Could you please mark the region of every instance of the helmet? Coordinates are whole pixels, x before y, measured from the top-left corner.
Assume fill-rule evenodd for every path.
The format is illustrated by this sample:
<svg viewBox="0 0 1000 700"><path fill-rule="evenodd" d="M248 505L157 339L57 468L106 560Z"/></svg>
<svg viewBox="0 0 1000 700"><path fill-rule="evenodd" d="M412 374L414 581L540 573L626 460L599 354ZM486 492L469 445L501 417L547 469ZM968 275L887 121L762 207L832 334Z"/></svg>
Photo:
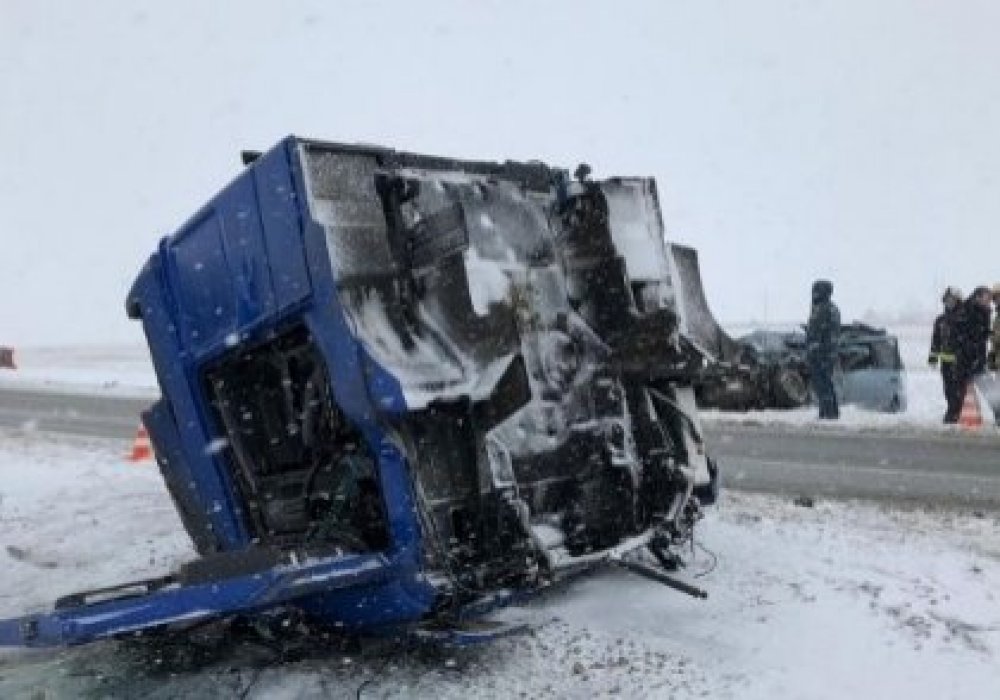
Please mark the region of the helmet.
<svg viewBox="0 0 1000 700"><path fill-rule="evenodd" d="M961 301L964 297L963 293L958 287L954 286L950 286L946 288L942 297L942 302L946 302L950 299Z"/></svg>
<svg viewBox="0 0 1000 700"><path fill-rule="evenodd" d="M827 280L816 280L812 286L812 298L814 302L821 301L827 301L831 298L833 290L833 283Z"/></svg>
<svg viewBox="0 0 1000 700"><path fill-rule="evenodd" d="M991 291L992 291L992 295L995 297L1000 295L1000 283L995 283L997 284L994 284Z"/></svg>

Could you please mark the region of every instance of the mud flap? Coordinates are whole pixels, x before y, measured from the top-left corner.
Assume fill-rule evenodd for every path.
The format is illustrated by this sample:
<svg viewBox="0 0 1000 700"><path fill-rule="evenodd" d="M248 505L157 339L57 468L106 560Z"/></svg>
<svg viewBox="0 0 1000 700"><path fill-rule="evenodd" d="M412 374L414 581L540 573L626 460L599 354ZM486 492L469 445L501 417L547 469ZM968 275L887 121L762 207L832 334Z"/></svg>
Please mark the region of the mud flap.
<svg viewBox="0 0 1000 700"><path fill-rule="evenodd" d="M714 505L718 500L721 485L719 468L714 459L709 458L707 462L708 471L710 476L710 483L696 486L692 494L697 497L701 505L706 506Z"/></svg>
<svg viewBox="0 0 1000 700"><path fill-rule="evenodd" d="M676 281L678 311L681 318L681 331L700 348L715 360L729 360L738 356L741 350L740 344L735 341L722 329L709 308L703 284L697 253L694 249L676 244L668 244L668 254L673 264Z"/></svg>
<svg viewBox="0 0 1000 700"><path fill-rule="evenodd" d="M341 556L295 562L293 557L289 563L225 579L181 586L176 579L153 579L64 598L56 609L49 612L0 621L0 646L45 647L72 645L160 628L198 623L239 613L251 613L302 599L316 593L345 592L352 589L373 588L399 577L398 569L384 555L363 554Z"/></svg>

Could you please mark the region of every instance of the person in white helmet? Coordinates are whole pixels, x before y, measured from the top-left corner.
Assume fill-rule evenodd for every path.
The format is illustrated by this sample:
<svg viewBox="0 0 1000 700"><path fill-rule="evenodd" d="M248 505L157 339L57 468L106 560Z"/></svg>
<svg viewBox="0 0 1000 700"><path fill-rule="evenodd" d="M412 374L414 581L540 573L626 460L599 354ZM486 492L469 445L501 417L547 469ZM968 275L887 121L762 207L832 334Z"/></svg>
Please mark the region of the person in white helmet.
<svg viewBox="0 0 1000 700"><path fill-rule="evenodd" d="M948 287L943 294L944 311L936 318L933 328L932 341L928 361L931 366L940 368L947 407L944 417L944 423L957 423L963 402L965 388L956 372L956 351L957 327L961 314L962 292L955 287Z"/></svg>

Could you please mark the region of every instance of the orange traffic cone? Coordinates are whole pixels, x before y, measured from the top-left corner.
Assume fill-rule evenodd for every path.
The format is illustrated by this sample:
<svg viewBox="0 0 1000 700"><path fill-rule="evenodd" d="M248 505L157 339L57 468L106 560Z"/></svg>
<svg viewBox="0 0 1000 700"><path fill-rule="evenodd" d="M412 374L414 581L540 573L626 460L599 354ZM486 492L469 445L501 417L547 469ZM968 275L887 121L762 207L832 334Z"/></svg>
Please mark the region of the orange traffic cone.
<svg viewBox="0 0 1000 700"><path fill-rule="evenodd" d="M140 462L153 459L153 452L149 436L144 425L140 424L131 452L127 459L132 462Z"/></svg>
<svg viewBox="0 0 1000 700"><path fill-rule="evenodd" d="M980 411L978 399L974 385L971 382L967 387L958 423L961 427L967 429L977 429L983 427L983 419Z"/></svg>

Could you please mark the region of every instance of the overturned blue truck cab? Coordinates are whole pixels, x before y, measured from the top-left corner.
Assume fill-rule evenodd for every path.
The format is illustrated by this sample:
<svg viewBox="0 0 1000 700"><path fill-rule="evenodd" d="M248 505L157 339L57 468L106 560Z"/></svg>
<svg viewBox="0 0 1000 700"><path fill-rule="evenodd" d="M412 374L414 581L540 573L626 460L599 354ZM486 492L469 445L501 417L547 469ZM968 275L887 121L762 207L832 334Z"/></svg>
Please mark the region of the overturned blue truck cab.
<svg viewBox="0 0 1000 700"><path fill-rule="evenodd" d="M717 493L718 473L705 451L691 386L702 358L685 329L684 283L666 242L654 182L645 178L591 179L585 165L574 174L538 163L464 161L288 137L265 154L245 154L246 169L177 232L162 241L127 295L127 314L142 323L163 396L143 415L165 483L199 556L170 576L66 596L49 611L0 622L0 645L64 645L288 607L346 633L404 628L476 639L463 623L501 602L588 568L611 562L695 595L703 594L673 571L702 511Z"/></svg>

